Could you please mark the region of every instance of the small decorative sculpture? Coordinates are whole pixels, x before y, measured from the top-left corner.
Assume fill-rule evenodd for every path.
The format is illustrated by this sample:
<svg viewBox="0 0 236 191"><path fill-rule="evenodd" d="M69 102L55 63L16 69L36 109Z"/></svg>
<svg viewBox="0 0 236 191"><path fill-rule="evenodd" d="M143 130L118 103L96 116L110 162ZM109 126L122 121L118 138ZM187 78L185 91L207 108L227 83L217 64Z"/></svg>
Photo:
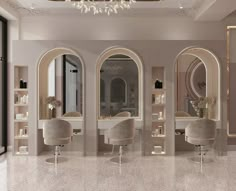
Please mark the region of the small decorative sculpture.
<svg viewBox="0 0 236 191"><path fill-rule="evenodd" d="M155 81L155 89L162 89L163 87L163 82L158 79Z"/></svg>

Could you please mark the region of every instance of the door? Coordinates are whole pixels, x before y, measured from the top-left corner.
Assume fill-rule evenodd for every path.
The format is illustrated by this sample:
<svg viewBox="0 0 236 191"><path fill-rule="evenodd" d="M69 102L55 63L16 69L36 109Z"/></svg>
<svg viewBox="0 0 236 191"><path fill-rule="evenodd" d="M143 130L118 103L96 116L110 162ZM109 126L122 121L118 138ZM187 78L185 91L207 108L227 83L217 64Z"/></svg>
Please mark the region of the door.
<svg viewBox="0 0 236 191"><path fill-rule="evenodd" d="M0 107L0 154L2 154L6 152L7 150L7 20L0 16L0 81L0 105L3 107Z"/></svg>

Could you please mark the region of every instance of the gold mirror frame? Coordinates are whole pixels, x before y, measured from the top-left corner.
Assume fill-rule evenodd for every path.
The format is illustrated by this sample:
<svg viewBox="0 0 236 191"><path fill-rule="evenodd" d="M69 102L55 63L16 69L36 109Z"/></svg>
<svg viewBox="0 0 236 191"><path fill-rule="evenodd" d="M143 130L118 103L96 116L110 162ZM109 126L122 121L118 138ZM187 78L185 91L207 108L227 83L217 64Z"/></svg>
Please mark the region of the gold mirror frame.
<svg viewBox="0 0 236 191"><path fill-rule="evenodd" d="M230 133L230 129L229 125L230 117L229 113L230 113L229 107L230 103L230 69L229 71L230 67L230 31L232 30L236 30L236 26L227 26L227 63L226 61L227 67L227 109L228 113L227 122L227 136L232 138L236 138L236 133Z"/></svg>

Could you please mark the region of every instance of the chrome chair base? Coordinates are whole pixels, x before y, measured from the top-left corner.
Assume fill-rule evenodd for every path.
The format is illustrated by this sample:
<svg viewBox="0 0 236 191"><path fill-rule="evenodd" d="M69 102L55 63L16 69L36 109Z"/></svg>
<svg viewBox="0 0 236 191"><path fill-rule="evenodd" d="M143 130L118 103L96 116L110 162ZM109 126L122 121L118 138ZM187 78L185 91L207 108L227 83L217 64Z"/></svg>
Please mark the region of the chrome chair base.
<svg viewBox="0 0 236 191"><path fill-rule="evenodd" d="M110 160L112 163L119 164L127 163L130 161L128 159L123 157L124 158L117 157L113 157L115 158L111 158Z"/></svg>
<svg viewBox="0 0 236 191"><path fill-rule="evenodd" d="M61 145L59 146L55 146L54 155L54 156L55 157L46 159L46 163L53 164L61 163L67 161L67 158L61 157L57 157L59 156L61 152L60 149Z"/></svg>
<svg viewBox="0 0 236 191"><path fill-rule="evenodd" d="M123 147L125 146L119 146L119 156L111 158L110 161L114 163L118 164L122 165L121 164L129 162L129 160L128 159L123 157Z"/></svg>
<svg viewBox="0 0 236 191"><path fill-rule="evenodd" d="M59 157L56 159L55 160L55 156L54 158L49 158L45 160L47 162L45 163L51 164L55 164L64 162L68 161L68 159L63 157Z"/></svg>
<svg viewBox="0 0 236 191"><path fill-rule="evenodd" d="M201 163L201 157L191 157L190 160L197 163ZM205 163L210 163L215 161L213 159L205 158L203 156L202 162Z"/></svg>

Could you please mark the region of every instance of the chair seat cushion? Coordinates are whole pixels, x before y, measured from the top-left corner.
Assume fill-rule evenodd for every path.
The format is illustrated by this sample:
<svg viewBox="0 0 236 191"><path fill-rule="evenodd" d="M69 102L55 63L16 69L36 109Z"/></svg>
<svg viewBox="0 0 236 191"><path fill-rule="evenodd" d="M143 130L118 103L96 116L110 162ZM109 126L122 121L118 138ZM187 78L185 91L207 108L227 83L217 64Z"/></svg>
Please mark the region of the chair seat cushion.
<svg viewBox="0 0 236 191"><path fill-rule="evenodd" d="M44 139L44 142L46 145L55 146L69 144L70 143L72 138L70 137L66 138L56 139Z"/></svg>
<svg viewBox="0 0 236 191"><path fill-rule="evenodd" d="M214 143L215 139L216 138L204 139L200 139L191 137L185 136L185 140L189 143L191 144L204 146L205 145L210 145Z"/></svg>

